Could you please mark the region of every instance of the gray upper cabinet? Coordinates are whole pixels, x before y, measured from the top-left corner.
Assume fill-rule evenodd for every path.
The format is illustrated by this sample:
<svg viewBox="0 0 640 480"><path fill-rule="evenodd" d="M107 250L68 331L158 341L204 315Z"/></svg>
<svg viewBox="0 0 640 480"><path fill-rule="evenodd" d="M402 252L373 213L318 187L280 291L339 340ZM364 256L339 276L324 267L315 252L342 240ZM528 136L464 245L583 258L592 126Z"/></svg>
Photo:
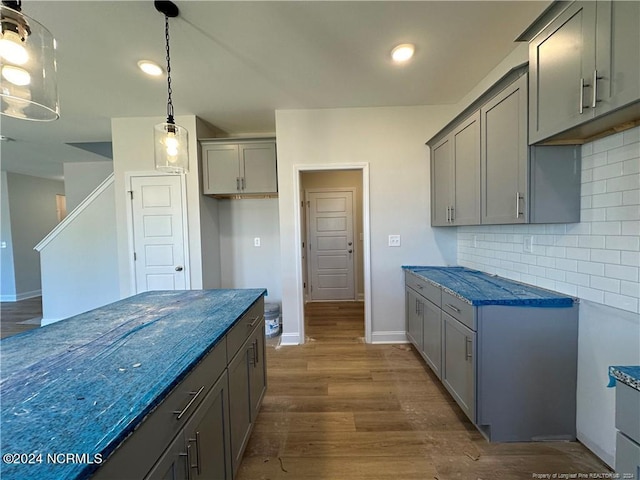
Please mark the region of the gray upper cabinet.
<svg viewBox="0 0 640 480"><path fill-rule="evenodd" d="M523 75L481 108L482 128L481 157L481 177L482 207L481 224L491 224L526 223L528 219L528 209L524 202L528 199L528 159L527 136L527 76Z"/></svg>
<svg viewBox="0 0 640 480"><path fill-rule="evenodd" d="M480 112L476 111L456 126L449 134L434 145L433 150L432 175L434 186L432 190L432 225L436 226L455 225L471 225L479 223L480 211L478 200L479 192L480 165L479 161L480 151Z"/></svg>
<svg viewBox="0 0 640 480"><path fill-rule="evenodd" d="M217 141L201 142L203 165L203 193L211 195L266 194L277 194L277 178L275 141L269 140L265 141L252 141L231 143Z"/></svg>
<svg viewBox="0 0 640 480"><path fill-rule="evenodd" d="M640 56L637 51L640 40L640 3L633 1L598 1L574 1L529 42L530 78L529 142L533 144L550 139L570 141L596 134L631 120L637 120L640 110L636 105L603 120L602 116L640 100ZM595 124L589 121L599 119Z"/></svg>
<svg viewBox="0 0 640 480"><path fill-rule="evenodd" d="M528 146L528 86L526 65L513 69L427 143L431 148L431 212L432 226L535 223L571 223L580 221L580 148L572 145L548 146Z"/></svg>

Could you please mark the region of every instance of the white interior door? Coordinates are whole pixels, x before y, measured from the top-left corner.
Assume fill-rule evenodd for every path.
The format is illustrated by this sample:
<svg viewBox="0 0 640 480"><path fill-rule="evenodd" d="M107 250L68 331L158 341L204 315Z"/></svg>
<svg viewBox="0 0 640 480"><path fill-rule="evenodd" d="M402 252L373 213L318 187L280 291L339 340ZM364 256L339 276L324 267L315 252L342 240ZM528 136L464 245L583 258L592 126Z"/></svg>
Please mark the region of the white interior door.
<svg viewBox="0 0 640 480"><path fill-rule="evenodd" d="M149 176L131 177L133 235L135 280L137 293L152 290L179 290L187 288L187 281L185 265L185 236L184 229L182 183L179 175L162 175L160 176Z"/></svg>
<svg viewBox="0 0 640 480"><path fill-rule="evenodd" d="M353 191L307 191L308 217L308 232L310 287L310 300L355 300L354 272L353 211Z"/></svg>

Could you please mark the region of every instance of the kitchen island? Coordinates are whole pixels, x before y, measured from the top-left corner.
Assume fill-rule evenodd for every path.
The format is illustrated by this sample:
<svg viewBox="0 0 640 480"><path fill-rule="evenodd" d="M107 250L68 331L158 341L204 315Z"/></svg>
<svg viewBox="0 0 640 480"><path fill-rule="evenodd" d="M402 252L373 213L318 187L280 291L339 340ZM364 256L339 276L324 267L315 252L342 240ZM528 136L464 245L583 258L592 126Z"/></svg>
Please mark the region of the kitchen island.
<svg viewBox="0 0 640 480"><path fill-rule="evenodd" d="M576 300L569 296L463 267L405 266L407 337L463 411L485 437L492 442L557 440L574 440L576 435L576 394L577 372L578 308Z"/></svg>
<svg viewBox="0 0 640 480"><path fill-rule="evenodd" d="M36 330L2 340L0 344L2 463L0 472L3 479L85 479L97 472L97 478L144 478L170 443L180 439L191 417L197 414L200 403L205 404L208 397L224 417L220 421L233 432L234 420L230 397L234 390L253 392L251 398L237 398L234 404L248 407L238 413L242 424L235 431L244 433L230 440L228 429L219 438L240 459L252 424L252 414L258 409L265 387L263 289L205 290L146 292ZM238 462L230 458L222 458L217 462L223 465L222 478L230 478ZM254 381L242 388L227 369L234 362L239 365L240 381ZM119 456L136 458L134 464L117 460ZM198 473L202 470L198 456Z"/></svg>

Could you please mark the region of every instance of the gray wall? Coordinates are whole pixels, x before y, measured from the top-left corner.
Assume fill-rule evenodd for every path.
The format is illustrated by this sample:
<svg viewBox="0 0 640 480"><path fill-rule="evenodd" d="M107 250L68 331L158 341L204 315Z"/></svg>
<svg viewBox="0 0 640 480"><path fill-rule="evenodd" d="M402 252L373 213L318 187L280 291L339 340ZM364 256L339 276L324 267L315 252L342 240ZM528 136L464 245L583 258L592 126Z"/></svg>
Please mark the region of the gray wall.
<svg viewBox="0 0 640 480"><path fill-rule="evenodd" d="M64 193L64 186L63 182L7 172L7 186L9 213L11 221L11 234L13 246L13 258L15 274L15 295L17 300L40 295L41 291L40 262L39 254L33 249L57 224L56 195Z"/></svg>
<svg viewBox="0 0 640 480"><path fill-rule="evenodd" d="M74 209L97 187L113 172L113 162L109 161L102 161L98 162L64 163L64 184L66 199L67 212L69 213Z"/></svg>

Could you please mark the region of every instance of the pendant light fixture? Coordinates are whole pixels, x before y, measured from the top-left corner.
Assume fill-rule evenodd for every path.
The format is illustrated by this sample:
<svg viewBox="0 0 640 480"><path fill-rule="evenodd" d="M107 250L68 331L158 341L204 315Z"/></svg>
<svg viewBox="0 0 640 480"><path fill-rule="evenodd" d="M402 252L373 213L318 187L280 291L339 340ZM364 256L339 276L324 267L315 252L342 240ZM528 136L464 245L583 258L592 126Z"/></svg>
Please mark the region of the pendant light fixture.
<svg viewBox="0 0 640 480"><path fill-rule="evenodd" d="M57 88L55 55L56 43L51 33L40 23L22 13L21 9L22 1L7 1L3 0L0 9L0 114L16 118L38 121L51 121L59 118L59 108Z"/></svg>
<svg viewBox="0 0 640 480"><path fill-rule="evenodd" d="M172 1L155 1L154 4L156 9L165 16L166 59L167 63L167 88L168 92L167 111L167 121L154 127L155 169L169 173L188 173L188 133L186 129L175 124L172 98L169 31L169 18L176 18L180 12L178 8Z"/></svg>

